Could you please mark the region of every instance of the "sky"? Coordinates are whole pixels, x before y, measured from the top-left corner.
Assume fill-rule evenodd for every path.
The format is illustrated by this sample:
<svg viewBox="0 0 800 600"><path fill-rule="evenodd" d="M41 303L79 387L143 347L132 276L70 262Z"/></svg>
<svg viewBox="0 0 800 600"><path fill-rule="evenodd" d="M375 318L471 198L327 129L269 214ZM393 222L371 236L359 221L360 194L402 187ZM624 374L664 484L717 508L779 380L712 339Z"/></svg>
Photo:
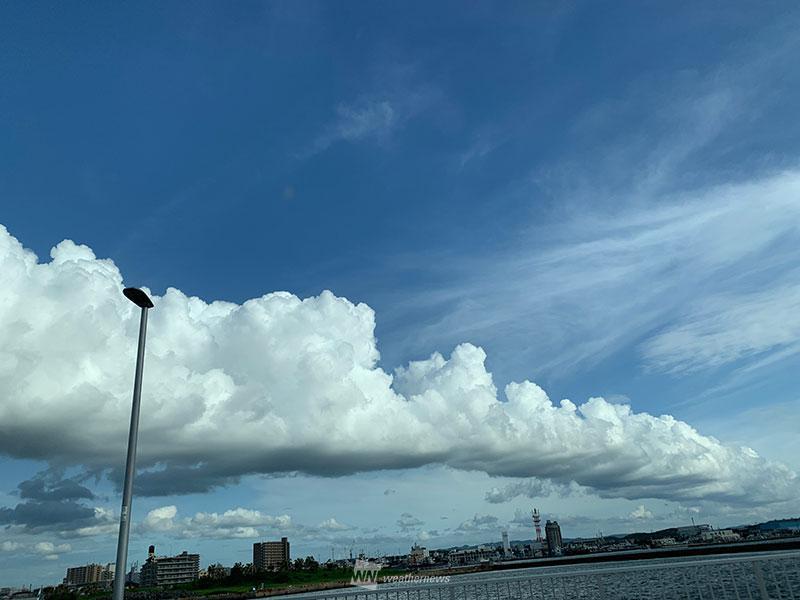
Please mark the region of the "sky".
<svg viewBox="0 0 800 600"><path fill-rule="evenodd" d="M565 538L653 530L697 521L723 527L800 514L800 393L800 119L800 11L791 3L337 2L111 4L6 2L0 12L0 585L57 583L68 566L114 561L139 310L120 294L124 286L142 286L152 295L129 560L142 563L152 542L160 554L199 551L202 565L251 561L253 541L289 537L293 556L406 553L414 542L433 548L532 537L531 508L560 523Z"/></svg>

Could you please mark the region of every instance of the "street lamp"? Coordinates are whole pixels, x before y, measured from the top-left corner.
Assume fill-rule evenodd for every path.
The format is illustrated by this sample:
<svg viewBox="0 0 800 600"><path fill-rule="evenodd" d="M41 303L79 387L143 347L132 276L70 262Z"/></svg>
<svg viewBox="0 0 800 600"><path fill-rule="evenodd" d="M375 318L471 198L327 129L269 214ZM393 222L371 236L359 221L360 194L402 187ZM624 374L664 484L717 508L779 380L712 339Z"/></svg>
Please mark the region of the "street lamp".
<svg viewBox="0 0 800 600"><path fill-rule="evenodd" d="M112 600L123 600L125 584L128 542L130 526L130 510L132 499L133 480L135 472L135 463L140 407L140 402L148 311L154 304L144 291L137 288L125 288L122 293L135 304L141 308L141 313L132 407L123 493L115 568L113 592Z"/></svg>

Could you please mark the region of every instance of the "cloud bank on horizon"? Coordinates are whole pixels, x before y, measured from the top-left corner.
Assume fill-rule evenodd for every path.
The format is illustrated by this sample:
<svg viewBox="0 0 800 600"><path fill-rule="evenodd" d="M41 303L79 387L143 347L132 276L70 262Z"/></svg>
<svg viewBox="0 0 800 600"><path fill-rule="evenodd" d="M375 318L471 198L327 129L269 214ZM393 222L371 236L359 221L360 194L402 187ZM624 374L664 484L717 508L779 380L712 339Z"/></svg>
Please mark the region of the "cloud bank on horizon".
<svg viewBox="0 0 800 600"><path fill-rule="evenodd" d="M232 483L245 474L295 472L329 476L437 464L499 476L547 479L558 485L578 484L606 497L715 501L735 505L769 504L798 496L797 474L783 464L765 459L749 448L729 446L668 415L655 416L597 397L578 405L567 399L555 404L540 387L529 381L511 383L500 393L486 367L483 349L463 342L447 358L439 352L389 373L380 368L373 309L327 292L305 299L281 291L239 303L204 301L171 288L158 298L151 314L139 448L139 492L148 495L201 492ZM65 240L51 250L51 262L42 262L0 225L0 449L0 453L13 457L45 460L55 467L79 466L93 473L116 472L111 456L122 455L128 419L138 310L120 294L124 278L112 261L97 258L90 248ZM60 491L77 500L80 488L32 489L32 499L44 502ZM497 490L490 501L500 502L525 490Z"/></svg>

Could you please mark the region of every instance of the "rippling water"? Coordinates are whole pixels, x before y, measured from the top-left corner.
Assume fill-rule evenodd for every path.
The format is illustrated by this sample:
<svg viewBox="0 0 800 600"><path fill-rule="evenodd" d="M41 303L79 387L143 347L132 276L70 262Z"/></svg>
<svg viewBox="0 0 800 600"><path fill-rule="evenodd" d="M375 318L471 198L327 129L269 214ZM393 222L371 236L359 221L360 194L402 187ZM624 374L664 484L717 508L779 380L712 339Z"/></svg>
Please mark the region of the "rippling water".
<svg viewBox="0 0 800 600"><path fill-rule="evenodd" d="M415 586L401 583L381 585L377 590L368 593L369 599L384 600L481 600L487 598L494 600L544 599L563 600L596 599L644 600L649 598L698 600L751 599L761 600L800 599L800 552L762 552L731 556L713 556L651 559L637 561L544 567L477 573L452 576L448 585ZM292 598L364 598L365 591L355 588L340 590L293 595Z"/></svg>

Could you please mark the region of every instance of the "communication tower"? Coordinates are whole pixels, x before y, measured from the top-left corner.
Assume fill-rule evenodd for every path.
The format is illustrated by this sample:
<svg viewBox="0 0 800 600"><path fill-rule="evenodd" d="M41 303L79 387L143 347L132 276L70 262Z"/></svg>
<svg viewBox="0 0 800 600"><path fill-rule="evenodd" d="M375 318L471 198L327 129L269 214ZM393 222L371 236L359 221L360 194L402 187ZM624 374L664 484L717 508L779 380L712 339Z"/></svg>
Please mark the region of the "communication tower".
<svg viewBox="0 0 800 600"><path fill-rule="evenodd" d="M532 517L535 528L536 536L536 542L542 542L541 523L540 512L539 514L538 508L534 508L532 512Z"/></svg>

